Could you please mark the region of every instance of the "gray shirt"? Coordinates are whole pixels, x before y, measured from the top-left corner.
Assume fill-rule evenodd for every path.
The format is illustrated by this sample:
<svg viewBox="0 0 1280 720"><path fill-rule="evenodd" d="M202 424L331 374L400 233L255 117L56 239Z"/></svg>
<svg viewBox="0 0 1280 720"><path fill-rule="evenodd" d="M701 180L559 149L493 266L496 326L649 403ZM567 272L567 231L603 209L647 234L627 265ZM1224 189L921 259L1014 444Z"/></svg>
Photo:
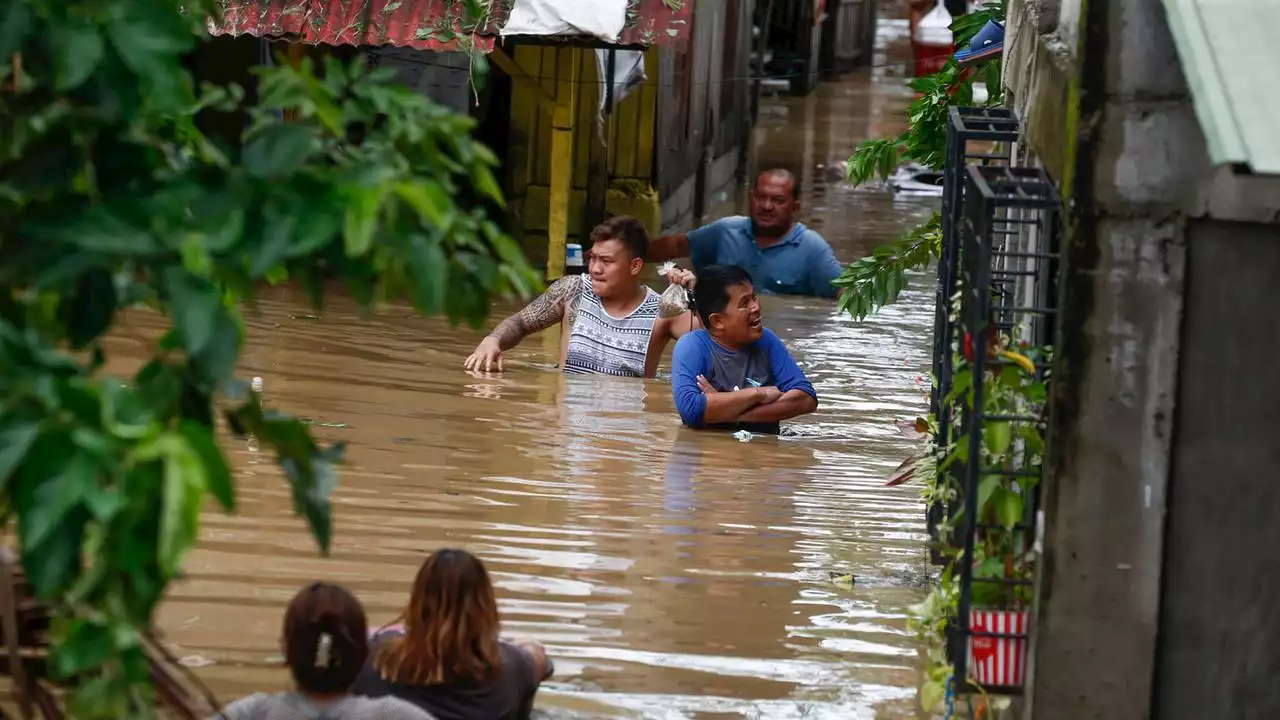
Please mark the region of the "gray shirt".
<svg viewBox="0 0 1280 720"><path fill-rule="evenodd" d="M221 715L215 716L215 720L435 720L434 716L414 705L392 697L372 698L356 696L346 696L332 703L320 704L304 694L294 692L273 694L259 693L243 698L225 706Z"/></svg>

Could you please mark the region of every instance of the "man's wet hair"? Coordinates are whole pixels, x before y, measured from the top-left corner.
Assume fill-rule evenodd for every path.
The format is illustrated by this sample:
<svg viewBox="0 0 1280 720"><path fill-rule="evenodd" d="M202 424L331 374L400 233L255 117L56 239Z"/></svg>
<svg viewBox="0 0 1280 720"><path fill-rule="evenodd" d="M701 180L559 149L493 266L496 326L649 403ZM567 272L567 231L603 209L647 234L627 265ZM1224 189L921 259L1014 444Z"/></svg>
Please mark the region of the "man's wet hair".
<svg viewBox="0 0 1280 720"><path fill-rule="evenodd" d="M630 216L617 216L605 221L594 228L589 236L588 249L598 242L602 242L613 239L619 240L627 249L631 257L644 259L648 253L649 237L647 230L642 221Z"/></svg>
<svg viewBox="0 0 1280 720"><path fill-rule="evenodd" d="M744 268L734 265L710 265L697 273L697 280L694 291L694 299L697 311L705 328L710 328L710 318L712 314L724 312L729 302L729 292L731 288L745 284L754 284L750 275Z"/></svg>
<svg viewBox="0 0 1280 720"><path fill-rule="evenodd" d="M790 183L792 190L792 200L798 200L801 192L801 183L798 177L789 170L782 168L773 168L762 171L757 177L753 189L758 189L760 180L767 177L778 180L786 181Z"/></svg>

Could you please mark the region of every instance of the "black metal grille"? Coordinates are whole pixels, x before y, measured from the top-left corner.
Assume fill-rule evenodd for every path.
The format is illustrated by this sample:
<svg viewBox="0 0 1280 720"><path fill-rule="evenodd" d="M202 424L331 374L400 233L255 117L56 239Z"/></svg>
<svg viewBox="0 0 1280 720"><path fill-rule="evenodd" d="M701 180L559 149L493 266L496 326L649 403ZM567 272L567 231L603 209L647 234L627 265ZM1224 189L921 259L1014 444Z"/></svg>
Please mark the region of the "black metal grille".
<svg viewBox="0 0 1280 720"><path fill-rule="evenodd" d="M932 371L934 376L931 395L931 411L938 421L939 435L935 445L946 448L950 438L951 412L940 402L951 392L953 339L950 319L952 299L956 290L958 272L959 236L957 231L964 205L965 169L970 162L992 166L1008 166L1020 125L1014 112L1006 108L952 107L949 112L946 158L943 173L943 197L941 217L942 249L938 266ZM943 565L951 560L940 548L954 538L941 538L939 529L945 518L956 513L956 507L933 502L928 509L928 530L932 543L931 557L934 564ZM996 151L979 151L972 148L975 143L993 143L997 143Z"/></svg>
<svg viewBox="0 0 1280 720"><path fill-rule="evenodd" d="M953 226L958 238L954 277L959 291L959 314L947 320L946 348L960 346L966 359L967 387L952 403L940 402L941 412L954 407L957 417L939 418L939 430L960 431L955 441L966 448L949 473L959 481L959 504L963 509L954 526L962 553L956 563L959 601L949 646L959 687L976 685L1010 695L1021 691L1014 674L977 678L969 659L974 641L1001 654L1007 664L1025 666L1030 634L1030 587L1044 438L1047 434L1042 393L1048 367L1044 357L1033 363L1031 374L1017 368L1018 361L997 352L1004 348L1046 348L1054 339L1058 302L1058 193L1047 175L1039 169L969 165L964 172L963 206ZM1008 513L1000 507L996 517L978 515L982 498L994 498L993 493L1009 493ZM974 610L985 611L996 627L974 627ZM992 451L992 437L1009 437L1001 452ZM1041 391L1039 402L1026 399L1033 386ZM986 663L980 672L991 676L993 664ZM948 377L961 390L960 375Z"/></svg>

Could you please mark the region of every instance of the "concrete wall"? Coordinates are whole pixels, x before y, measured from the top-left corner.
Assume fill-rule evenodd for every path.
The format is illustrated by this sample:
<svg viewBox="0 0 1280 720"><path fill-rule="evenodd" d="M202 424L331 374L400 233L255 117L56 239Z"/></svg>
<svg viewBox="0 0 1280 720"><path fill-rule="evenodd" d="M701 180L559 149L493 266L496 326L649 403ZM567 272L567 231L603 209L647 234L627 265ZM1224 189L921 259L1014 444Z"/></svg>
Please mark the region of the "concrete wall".
<svg viewBox="0 0 1280 720"><path fill-rule="evenodd" d="M1054 381L1053 424L1043 502L1046 518L1027 706L1035 720L1148 717L1154 672L1163 552L1165 502L1176 395L1184 273L1185 241L1181 218L1185 196L1208 163L1159 0L1128 0L1122 3L1010 3L1006 79L1024 123L1025 142L1060 183L1069 209L1063 249L1066 266Z"/></svg>
<svg viewBox="0 0 1280 720"><path fill-rule="evenodd" d="M1154 717L1164 720L1197 720L1201 718L1280 718L1280 610L1280 558L1280 525L1273 517L1280 504L1280 445L1275 437L1280 424L1280 377L1270 371L1280 353L1280 324L1277 320L1275 285L1280 275L1280 225L1193 219L1187 223L1187 278L1174 462L1169 492L1164 584L1161 603Z"/></svg>

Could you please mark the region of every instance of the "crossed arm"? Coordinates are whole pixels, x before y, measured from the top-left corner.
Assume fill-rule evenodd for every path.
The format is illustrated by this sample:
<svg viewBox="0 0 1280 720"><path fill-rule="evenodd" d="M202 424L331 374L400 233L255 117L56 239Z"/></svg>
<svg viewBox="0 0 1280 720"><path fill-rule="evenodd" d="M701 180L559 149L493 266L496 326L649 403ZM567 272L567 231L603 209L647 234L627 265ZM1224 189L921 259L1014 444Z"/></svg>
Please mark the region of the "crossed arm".
<svg viewBox="0 0 1280 720"><path fill-rule="evenodd" d="M696 428L735 422L778 422L816 411L818 403L815 391L785 347L769 330L763 340L767 345L774 385L729 391L717 391L704 376L711 370L710 340L704 336L687 337L678 342L672 360L672 384L673 398L684 423Z"/></svg>
<svg viewBox="0 0 1280 720"><path fill-rule="evenodd" d="M817 409L817 399L802 389L792 389L782 393L775 387L758 387L718 393L703 377L698 376L698 385L706 400L703 421L706 425L734 422L778 422L813 412Z"/></svg>

